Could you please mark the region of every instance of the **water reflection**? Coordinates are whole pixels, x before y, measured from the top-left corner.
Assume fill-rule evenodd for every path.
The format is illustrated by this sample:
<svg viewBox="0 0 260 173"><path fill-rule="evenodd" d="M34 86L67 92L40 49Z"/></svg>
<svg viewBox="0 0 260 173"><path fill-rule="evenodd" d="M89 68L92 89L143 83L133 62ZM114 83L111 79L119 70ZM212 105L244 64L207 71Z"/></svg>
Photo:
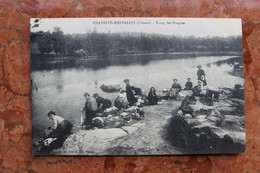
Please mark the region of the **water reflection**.
<svg viewBox="0 0 260 173"><path fill-rule="evenodd" d="M243 79L241 78L230 75L226 72L233 70L233 66L229 65L236 62L234 61L243 62L242 57L222 56L203 56L179 58L174 59L164 58L159 60L156 56L145 55L143 56L134 56L130 58L124 57L115 57L108 62L99 64L100 61L90 61L86 64L81 64L80 68L73 63L70 68L58 68L59 64L60 63L54 64L55 69L47 69L40 71L32 71L32 77L33 83L37 85L38 91L32 89L32 123L34 131L46 128L50 122L45 121L47 112L52 110L70 121L74 123L80 120L80 111L83 107L85 102L83 95L86 91L91 94L98 93L103 97L109 99L113 102L119 93L105 93L99 88L103 84L120 84L124 89L123 79L129 78L132 85L144 89L148 94L150 86L154 86L157 90L161 90L165 88L169 88L172 84L172 79L176 77L183 88L188 77L190 77L193 84L197 84L197 65L202 65L205 72L208 85L216 87L234 87L234 84L241 84L243 87ZM95 100L91 97L92 104L95 108ZM118 62L111 65L114 60L118 60ZM94 64L93 68L87 68L87 67Z"/></svg>
<svg viewBox="0 0 260 173"><path fill-rule="evenodd" d="M223 60L218 61L213 63L214 65L215 63L218 67L224 64L227 64L231 66L232 67L234 67L234 69L238 67L239 66L243 66L243 58L239 58L235 57L236 58L231 58ZM206 64L210 66L212 64L210 63Z"/></svg>
<svg viewBox="0 0 260 173"><path fill-rule="evenodd" d="M96 90L98 87L98 81L94 81L95 87Z"/></svg>
<svg viewBox="0 0 260 173"><path fill-rule="evenodd" d="M236 55L236 56L241 54L233 52L228 53L224 52L213 53L209 52L184 52L180 53L158 53L142 54L122 55L118 55L110 57L101 58L95 57L60 57L56 58L50 57L51 58L45 57L31 57L31 68L33 71L46 70L62 69L63 70L69 68L75 68L82 69L89 68L87 69L97 70L106 68L112 65L123 66L135 65L138 64L143 65L147 65L151 62L156 60L161 61L159 60L174 59L185 59L194 58L202 56L219 56L228 55L232 56Z"/></svg>
<svg viewBox="0 0 260 173"><path fill-rule="evenodd" d="M64 86L63 88L64 83L63 78L62 71L63 70L59 69L53 72L55 73L53 75L55 76L54 81L56 83L56 87L57 93L59 93L63 92Z"/></svg>

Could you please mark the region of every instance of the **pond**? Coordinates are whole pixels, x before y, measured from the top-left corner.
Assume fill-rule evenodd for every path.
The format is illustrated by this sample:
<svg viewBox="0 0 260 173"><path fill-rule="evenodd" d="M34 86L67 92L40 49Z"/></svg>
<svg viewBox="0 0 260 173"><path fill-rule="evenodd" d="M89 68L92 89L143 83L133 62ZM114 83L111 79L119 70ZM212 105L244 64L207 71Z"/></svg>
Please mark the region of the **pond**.
<svg viewBox="0 0 260 173"><path fill-rule="evenodd" d="M239 84L243 85L243 79L238 77L232 76L228 72L233 70L233 66L230 65L236 61L242 64L243 61L241 56L233 56L229 55L225 56L193 56L182 58L160 58L147 61L128 61L132 63L124 64L110 63L110 65L100 68L95 69L82 66L55 69L39 70L32 71L31 76L33 82L32 87L32 120L33 132L35 133L42 130L51 125L51 120L46 116L49 111L53 111L74 123L79 122L80 120L80 111L83 107L85 102L83 95L86 91L92 95L97 92L103 97L111 99L113 103L118 94L119 93L105 93L99 88L103 84L120 84L124 88L123 80L126 78L130 79L130 84L143 89L148 93L150 87L154 86L157 90L161 90L165 88L170 88L173 82L173 78L177 78L182 87L183 87L188 77L192 80L193 84L197 84L196 66L201 65L205 72L208 85L215 88L222 87L226 87L233 88L235 84ZM92 96L92 102L94 108L95 106L95 101ZM129 54L129 58L125 56L121 58L131 59L132 58ZM162 55L154 55L157 56L164 56ZM140 56L141 60L144 57Z"/></svg>

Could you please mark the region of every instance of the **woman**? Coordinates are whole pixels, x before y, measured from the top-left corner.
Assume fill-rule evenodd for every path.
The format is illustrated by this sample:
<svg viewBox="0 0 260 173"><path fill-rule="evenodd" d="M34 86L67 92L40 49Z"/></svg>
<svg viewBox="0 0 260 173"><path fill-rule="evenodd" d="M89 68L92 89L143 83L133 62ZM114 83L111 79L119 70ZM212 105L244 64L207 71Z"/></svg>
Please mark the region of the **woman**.
<svg viewBox="0 0 260 173"><path fill-rule="evenodd" d="M158 102L158 97L155 92L155 88L153 86L152 88L151 86L150 91L148 95L148 100L150 105L156 105Z"/></svg>
<svg viewBox="0 0 260 173"><path fill-rule="evenodd" d="M191 102L195 102L194 101L196 102L196 100L194 96L186 96L184 100L182 102L179 108L177 109L180 110L181 110L183 114L183 115L188 114L189 114L194 118L195 118L194 111L192 107L190 106Z"/></svg>
<svg viewBox="0 0 260 173"><path fill-rule="evenodd" d="M96 115L94 114L96 114L92 107L92 104L90 98L90 94L86 92L84 95L85 99L86 100L85 105L83 109L81 109L81 121L82 125L84 124L86 125L90 125L92 121L92 120Z"/></svg>
<svg viewBox="0 0 260 173"><path fill-rule="evenodd" d="M71 132L73 125L67 120L62 117L57 115L55 112L51 111L46 115L53 121L53 127L49 127L48 129L48 133L45 133L43 138L39 141L38 141L33 145L38 148L35 149L37 149L36 152L42 154L49 154L53 149L57 149L62 147L64 142L71 133Z"/></svg>
<svg viewBox="0 0 260 173"><path fill-rule="evenodd" d="M129 106L133 106L137 101L137 99L136 99L129 83L129 79L126 79L123 81L126 85L126 95L129 105Z"/></svg>
<svg viewBox="0 0 260 173"><path fill-rule="evenodd" d="M56 115L56 113L52 111L51 111L47 114L50 119L53 120L54 127L53 128L52 137L59 137L65 135L69 135L73 126L69 121L64 119L63 117Z"/></svg>
<svg viewBox="0 0 260 173"><path fill-rule="evenodd" d="M104 113L104 110L111 107L112 106L112 102L110 100L106 99L103 98L98 95L98 93L96 93L92 96L96 99L97 107L97 111L102 113L103 111Z"/></svg>

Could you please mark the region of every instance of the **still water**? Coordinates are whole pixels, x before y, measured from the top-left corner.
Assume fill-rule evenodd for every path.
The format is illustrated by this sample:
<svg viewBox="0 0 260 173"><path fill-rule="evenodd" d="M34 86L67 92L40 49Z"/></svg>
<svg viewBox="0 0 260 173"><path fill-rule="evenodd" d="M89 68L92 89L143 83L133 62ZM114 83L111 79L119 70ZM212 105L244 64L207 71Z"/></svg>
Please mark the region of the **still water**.
<svg viewBox="0 0 260 173"><path fill-rule="evenodd" d="M148 92L150 87L154 86L157 90L161 90L165 88L170 88L173 82L172 79L177 78L182 87L183 87L188 77L190 77L193 83L196 84L197 75L196 74L197 70L196 66L201 65L205 72L208 85L215 87L213 88L224 87L228 87L233 88L235 84L239 84L243 85L243 79L238 77L232 76L227 73L233 69L233 68L227 60L236 59L235 56L201 56L182 59L167 59L153 60L146 63L132 63L128 65L111 65L107 67L99 69L83 68L70 68L46 70L36 71L32 71L31 77L33 82L32 91L32 121L33 131L36 132L45 128L51 126L51 120L46 116L49 111L53 111L74 123L79 122L80 120L80 109L83 108L85 101L83 95L86 91L92 95L97 92L103 97L111 99L112 103L119 93L105 93L99 88L103 84L120 84L124 88L123 80L126 78L130 79L130 84L136 87L139 87ZM95 101L92 96L92 102L94 108L95 106ZM241 62L242 58L238 56L237 60Z"/></svg>

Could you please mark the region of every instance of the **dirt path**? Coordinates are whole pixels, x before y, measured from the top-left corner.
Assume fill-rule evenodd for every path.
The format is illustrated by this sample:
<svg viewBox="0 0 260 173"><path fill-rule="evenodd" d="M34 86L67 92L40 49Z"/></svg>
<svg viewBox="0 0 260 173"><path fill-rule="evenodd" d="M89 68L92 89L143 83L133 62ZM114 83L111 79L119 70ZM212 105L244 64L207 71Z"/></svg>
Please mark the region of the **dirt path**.
<svg viewBox="0 0 260 173"><path fill-rule="evenodd" d="M126 154L129 155L142 155L155 154L153 155L160 154L176 154L180 153L167 141L164 138L164 128L167 123L167 121L171 116L171 112L173 108L180 104L180 101L168 101L163 100L161 105L147 106L143 108L146 114L145 119L143 120L132 122L134 123L142 125L139 129L134 132L126 137L122 139L118 139L113 142L118 143L117 147L107 149L103 154L122 155Z"/></svg>

